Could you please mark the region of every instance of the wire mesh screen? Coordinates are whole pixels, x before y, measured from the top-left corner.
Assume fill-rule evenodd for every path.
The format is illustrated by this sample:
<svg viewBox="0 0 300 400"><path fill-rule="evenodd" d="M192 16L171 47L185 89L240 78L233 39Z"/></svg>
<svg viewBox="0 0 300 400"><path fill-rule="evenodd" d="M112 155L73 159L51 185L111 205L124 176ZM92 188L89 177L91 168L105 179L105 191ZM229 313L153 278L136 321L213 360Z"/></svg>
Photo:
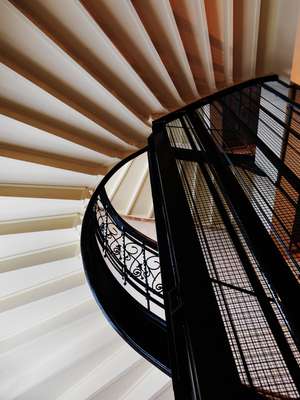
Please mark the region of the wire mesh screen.
<svg viewBox="0 0 300 400"><path fill-rule="evenodd" d="M297 399L299 395L276 343L272 331L261 307L260 302L244 268L244 266L228 232L198 163L179 160L177 162L187 198L212 282L225 327L242 383L272 398L288 397ZM245 241L212 175L211 179L244 248L249 260L264 290L266 299L273 307L282 329L298 362L300 361L296 347L288 328L275 299L258 267L257 263ZM208 169L207 165L203 167Z"/></svg>
<svg viewBox="0 0 300 400"><path fill-rule="evenodd" d="M164 319L164 312L163 291L162 287L160 266L158 250L137 236L132 232L128 231L115 220L114 215L110 207L104 205L99 195L97 201L94 205L94 214L97 221L97 225L96 235L99 248L106 261L107 265L119 283L122 284L126 291L140 303L150 311Z"/></svg>
<svg viewBox="0 0 300 400"><path fill-rule="evenodd" d="M176 120L172 121L172 123L167 125L166 130L167 128L167 133L172 146L177 148L184 149L192 149L191 145L185 133L184 129L180 120L176 119Z"/></svg>
<svg viewBox="0 0 300 400"><path fill-rule="evenodd" d="M219 180L212 160L205 156L204 161L178 158L177 165L206 264L238 372L242 384L264 398L275 399L300 399L298 376L300 364L300 355L290 327L282 311L280 300L270 288L269 283L261 269L242 224ZM296 280L300 281L300 212L299 208L300 148L300 107L291 97L291 89L279 82L270 82L266 84L259 84L219 97L210 103L197 107L196 114L206 134L212 139L217 150L224 158L228 169L236 179L268 234L283 257L287 269L291 269ZM195 121L188 112L178 119L167 124L166 129L170 144L175 149L186 149L206 153L199 131L194 129Z"/></svg>
<svg viewBox="0 0 300 400"><path fill-rule="evenodd" d="M269 231L277 246L287 260L298 280L299 279L300 269L299 265L300 221L298 213L299 194L294 183L287 180L281 167L281 163L288 168L297 179L300 175L300 135L295 131L296 127L300 134L300 126L292 110L296 107L264 88L261 88L260 96L253 96L253 92L257 94L257 87L242 90L239 94L228 95L211 104L210 123L208 125L208 116L206 108L202 107L198 109L198 114L216 142L229 159L231 154L241 154L248 155L247 163L242 170L239 165L235 165L231 162L231 168L261 219ZM227 120L227 112L231 115L235 122L232 127L230 140L222 127L218 129L219 118ZM256 115L257 121L257 128L252 128L245 114ZM258 105L256 114L248 108L251 101ZM270 160L269 153L275 158L275 163ZM240 138L234 144L233 137ZM288 116L290 120L291 126L287 125ZM239 105L240 111L236 111ZM252 138L252 145L249 138ZM244 113L241 117L242 109Z"/></svg>

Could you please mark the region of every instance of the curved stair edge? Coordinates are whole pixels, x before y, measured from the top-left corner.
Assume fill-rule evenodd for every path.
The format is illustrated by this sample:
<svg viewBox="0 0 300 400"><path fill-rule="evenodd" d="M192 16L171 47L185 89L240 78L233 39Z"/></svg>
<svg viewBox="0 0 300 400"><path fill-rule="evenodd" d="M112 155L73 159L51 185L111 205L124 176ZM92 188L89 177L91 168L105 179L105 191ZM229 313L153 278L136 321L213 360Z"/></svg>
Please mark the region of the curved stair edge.
<svg viewBox="0 0 300 400"><path fill-rule="evenodd" d="M107 265L105 259L99 250L96 234L97 222L93 213L93 207L99 194L99 190L104 187L110 177L117 170L127 162L146 151L147 147L131 155L116 165L104 178L92 196L86 210L82 225L81 240L81 251L84 268L88 283L95 299L98 305L111 325L126 342L142 356L169 376L171 376L171 371L169 362L168 347L167 329L165 321L146 309L124 289L114 276ZM129 228L145 238L155 246L156 242L150 239L131 227ZM120 224L128 225L121 217L120 217Z"/></svg>

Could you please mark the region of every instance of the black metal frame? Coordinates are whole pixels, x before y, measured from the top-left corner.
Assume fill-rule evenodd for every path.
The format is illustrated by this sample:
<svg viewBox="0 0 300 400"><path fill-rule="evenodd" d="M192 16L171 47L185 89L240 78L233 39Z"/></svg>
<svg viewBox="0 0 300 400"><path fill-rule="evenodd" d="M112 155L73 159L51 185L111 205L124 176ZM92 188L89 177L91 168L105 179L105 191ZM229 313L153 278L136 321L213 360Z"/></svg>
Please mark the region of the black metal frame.
<svg viewBox="0 0 300 400"><path fill-rule="evenodd" d="M162 291L160 267L157 243L132 227L117 213L109 199L106 191L105 186L109 180L124 164L132 159L133 155L115 166L103 179L96 191L97 195L97 199L94 203L93 211L98 222L98 227L96 231L96 235L103 255L107 262L120 276L124 286L128 285L142 295L143 303L150 312L152 303L163 309L163 295ZM134 154L134 158L146 152L147 146L140 151Z"/></svg>
<svg viewBox="0 0 300 400"><path fill-rule="evenodd" d="M282 235L290 236L291 243L294 229L288 228L282 216L272 208L268 199L268 187L279 192L297 214L300 189L300 175L293 165L289 165L259 133L262 112L275 123L270 128L270 133L289 147L289 134L300 141L300 120L298 133L292 125L290 114L284 122L260 103L261 90L266 89L288 104L297 113L300 105L271 86L273 81L290 88L274 75L243 82L202 99L155 121L148 146L115 166L103 180L91 199L83 223L81 247L86 273L96 299L110 321L123 338L146 358L172 377L176 399L275 399L300 398L300 316L298 305L300 297L298 243L293 243L298 254L292 254ZM147 150L157 230L158 245L127 224L115 211L106 194L105 184L123 164ZM159 257L161 266L162 285L147 263L147 258ZM145 300L145 305L141 304L125 290L130 284ZM151 304L165 309L166 322L151 311ZM270 174L274 169L290 186L284 186ZM212 110L222 119L221 127L214 126ZM258 150L265 159L262 165L255 164ZM276 124L285 130L285 139L276 130ZM123 282L124 286L113 276L112 267ZM223 131L224 125L230 134L226 136ZM295 201L292 190L299 196Z"/></svg>
<svg viewBox="0 0 300 400"><path fill-rule="evenodd" d="M98 223L97 233L97 238L104 257L109 265L120 275L123 284L129 286L141 294L143 299L145 299L145 305L150 312L151 310L151 303L155 304L161 308L164 308L163 301L162 288L160 276L160 266L157 248L153 248L152 243L141 239L139 235L133 235L130 228L129 232L124 226L119 227L113 218L113 214L110 203L105 205L100 194L96 203L94 209Z"/></svg>
<svg viewBox="0 0 300 400"><path fill-rule="evenodd" d="M129 161L147 151L147 147L125 158L113 168L103 179L90 200L83 220L81 238L81 251L86 275L96 300L109 322L124 339L129 344L144 357L168 375L171 375L167 345L167 335L166 322L153 311L151 306L155 305L162 309L164 308L161 284L156 281L160 278L160 270L157 243L132 227L118 214L110 202L105 189L106 184L113 174ZM142 296L143 302L137 300L135 295L126 290L129 286ZM155 267L151 266L155 257Z"/></svg>
<svg viewBox="0 0 300 400"><path fill-rule="evenodd" d="M256 104L250 115L253 123L250 128L239 114L241 110L233 110L226 97L237 98L236 93L244 92L247 88L268 86L268 82L278 81L275 75L245 82L198 101L154 122L152 135L149 140L149 161L160 256L162 264L162 278L164 291L173 382L176 399L256 398L294 398L300 393L299 346L300 333L299 286L295 274L290 268L275 236L268 231L259 212L264 213L259 203L254 205L238 175L240 170L259 177L261 182L271 182L267 172L255 165L255 154L232 154L229 148L223 148L206 126L201 116L196 110L217 101L231 115L232 123L238 126L237 135L243 130L253 137L255 145L299 193L299 176L280 159L257 134L260 105L255 98ZM220 255L226 264L235 251L244 279L249 283L244 287L220 279L216 266L211 269L208 262L217 256L210 252L210 247L217 248L205 235L205 229L197 208L199 199L203 194L193 194L184 167L185 163L197 165L224 228L232 249ZM266 342L266 347L273 356L278 369L283 374L281 384L269 376L272 364L259 364L259 355L253 355L253 350L247 350L247 341L241 341L242 334L247 334L246 321L243 332L243 318L252 318L252 324L258 323L257 332ZM240 305L233 302L224 291L243 294L245 299L244 307L255 302L256 316L251 316L251 307L244 317ZM280 122L287 130L291 130L291 125ZM261 382L253 378L261 374ZM277 96L289 102L283 94ZM272 93L278 93L270 86ZM276 187L284 194L284 189Z"/></svg>
<svg viewBox="0 0 300 400"><path fill-rule="evenodd" d="M172 150L167 137L164 127L154 124L153 133L149 140L149 159L151 183L152 187L160 256L162 267L162 276L165 296L166 314L170 335L169 342L173 384L176 399L187 399L218 398L221 393L224 398L238 399L247 398L247 394L238 383L238 375L234 371L234 362L221 320L210 280L206 270L199 270L194 267L192 271L187 271L188 266L193 266L198 259L200 264L205 265L205 261L195 233L189 207L186 202L184 193L177 170ZM205 310L200 309L196 319L195 300L195 293L199 294L199 305L205 304ZM214 343L214 347L208 346L208 338Z"/></svg>

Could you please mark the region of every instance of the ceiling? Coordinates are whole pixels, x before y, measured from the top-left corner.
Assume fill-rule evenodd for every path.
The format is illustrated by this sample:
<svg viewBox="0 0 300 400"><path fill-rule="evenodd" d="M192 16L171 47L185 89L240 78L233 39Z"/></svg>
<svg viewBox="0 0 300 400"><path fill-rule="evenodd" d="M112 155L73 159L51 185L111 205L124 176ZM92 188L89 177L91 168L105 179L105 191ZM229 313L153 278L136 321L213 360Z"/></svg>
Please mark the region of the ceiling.
<svg viewBox="0 0 300 400"><path fill-rule="evenodd" d="M151 130L151 121L156 118L225 86L259 75L275 72L288 77L292 63L297 22L300 6L298 0L289 0L287 8L284 0L75 0L0 0L1 34L0 79L0 152L3 157L34 163L99 177L121 158L145 145Z"/></svg>
<svg viewBox="0 0 300 400"><path fill-rule="evenodd" d="M80 254L79 238L81 221L89 196L103 175L121 159L146 144L152 120L212 92L245 79L276 72L289 80L293 56L300 5L299 0L22 0L0 0L0 239L1 305L0 366L4 372L0 389L0 398L30 400L34 398L69 400L95 399L132 399L171 400L173 396L169 380L130 349L105 323L85 283ZM145 155L124 166L111 180L107 189L112 202L121 214L153 218L153 208ZM142 230L143 221L135 219L134 223Z"/></svg>

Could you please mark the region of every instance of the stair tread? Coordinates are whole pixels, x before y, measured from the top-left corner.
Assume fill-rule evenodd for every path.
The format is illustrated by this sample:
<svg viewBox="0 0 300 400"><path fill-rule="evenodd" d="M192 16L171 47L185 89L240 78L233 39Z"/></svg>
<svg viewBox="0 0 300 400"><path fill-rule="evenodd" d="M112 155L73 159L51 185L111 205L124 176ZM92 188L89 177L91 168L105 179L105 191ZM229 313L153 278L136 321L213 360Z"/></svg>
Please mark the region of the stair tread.
<svg viewBox="0 0 300 400"><path fill-rule="evenodd" d="M72 273L82 271L82 260L78 257L74 257L52 262L21 269L13 271L5 272L1 274L0 285L1 297L3 298L19 291L28 290L32 287L42 284L48 281L54 280Z"/></svg>
<svg viewBox="0 0 300 400"><path fill-rule="evenodd" d="M96 310L97 306L92 297L88 286L85 284L41 299L9 310L5 312L0 313L0 324L1 328L0 337L0 351L2 352L17 346L35 337L65 324L85 314Z"/></svg>
<svg viewBox="0 0 300 400"><path fill-rule="evenodd" d="M37 385L44 380L78 362L81 358L94 353L98 349L107 347L112 342L121 343L121 339L117 335L106 323L103 318L99 313L95 312L87 316L74 321L52 332L44 334L31 342L10 351L0 356L1 374L2 384L0 388L0 397L7 399L12 399Z"/></svg>
<svg viewBox="0 0 300 400"><path fill-rule="evenodd" d="M153 367L143 376L135 383L132 388L130 388L128 392L123 394L118 400L138 400L142 398L146 400L149 400L158 395L157 393L164 390L170 382L170 378L157 369Z"/></svg>
<svg viewBox="0 0 300 400"><path fill-rule="evenodd" d="M59 246L65 243L68 243L78 241L79 239L78 231L73 228L68 229L64 229L52 231L32 232L22 233L3 235L0 238L0 260L11 257L17 256L20 254L32 252L37 251L41 249L55 246Z"/></svg>
<svg viewBox="0 0 300 400"><path fill-rule="evenodd" d="M149 368L150 364L145 361L141 356L131 349L124 341L119 350L111 355L104 363L98 366L81 380L62 395L58 400L80 400L84 398L98 399L116 399L117 393L122 391L132 383L141 372L145 369Z"/></svg>
<svg viewBox="0 0 300 400"><path fill-rule="evenodd" d="M81 213L83 210L83 200L68 200L56 199L36 198L14 197L0 197L0 221L5 221L14 219L35 218L40 218L55 215L77 213Z"/></svg>

